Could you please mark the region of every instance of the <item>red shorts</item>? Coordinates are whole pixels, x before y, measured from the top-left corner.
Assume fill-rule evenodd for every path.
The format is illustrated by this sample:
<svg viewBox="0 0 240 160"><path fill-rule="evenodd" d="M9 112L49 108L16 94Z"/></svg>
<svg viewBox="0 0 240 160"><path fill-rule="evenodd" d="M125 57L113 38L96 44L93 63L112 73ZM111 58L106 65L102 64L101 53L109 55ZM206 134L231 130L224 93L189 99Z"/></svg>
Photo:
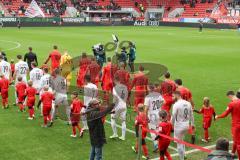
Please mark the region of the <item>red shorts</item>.
<svg viewBox="0 0 240 160"><path fill-rule="evenodd" d="M71 113L71 119L70 117L72 125L73 126L75 126L79 123L80 119L80 114L77 114Z"/></svg>
<svg viewBox="0 0 240 160"><path fill-rule="evenodd" d="M206 129L210 128L211 126L212 118L207 118L203 120L203 128Z"/></svg>
<svg viewBox="0 0 240 160"><path fill-rule="evenodd" d="M51 109L53 107L49 106L43 106L43 115L46 116L50 115Z"/></svg>
<svg viewBox="0 0 240 160"><path fill-rule="evenodd" d="M28 98L27 101L27 106L29 107L33 107L35 104L35 98Z"/></svg>
<svg viewBox="0 0 240 160"><path fill-rule="evenodd" d="M24 101L25 95L18 95L18 101L19 103L23 103Z"/></svg>
<svg viewBox="0 0 240 160"><path fill-rule="evenodd" d="M158 144L159 150L159 151L163 151L167 150L170 144L170 141L166 140L164 140L160 139Z"/></svg>
<svg viewBox="0 0 240 160"><path fill-rule="evenodd" d="M8 90L2 90L1 93L2 98L4 99L8 98Z"/></svg>

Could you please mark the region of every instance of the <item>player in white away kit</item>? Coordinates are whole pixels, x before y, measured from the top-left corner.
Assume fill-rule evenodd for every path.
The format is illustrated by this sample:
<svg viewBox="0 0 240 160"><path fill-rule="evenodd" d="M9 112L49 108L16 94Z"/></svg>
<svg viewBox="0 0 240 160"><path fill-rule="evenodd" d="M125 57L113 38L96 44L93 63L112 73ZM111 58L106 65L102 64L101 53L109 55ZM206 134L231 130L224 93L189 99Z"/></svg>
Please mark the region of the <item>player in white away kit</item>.
<svg viewBox="0 0 240 160"><path fill-rule="evenodd" d="M91 84L91 79L90 75L86 75L84 78L85 82L84 89L84 106L87 107L88 107L90 101L97 98L98 94L98 89L96 85L92 83ZM86 116L81 116L83 125L83 130L88 130L87 119L86 121ZM83 107L81 111L81 113L84 113L86 110L87 109Z"/></svg>
<svg viewBox="0 0 240 160"><path fill-rule="evenodd" d="M41 88L41 79L43 75L43 71L41 69L37 68L37 64L34 62L31 63L32 70L30 72L30 79L33 83L33 87L37 90L37 93L39 93Z"/></svg>
<svg viewBox="0 0 240 160"><path fill-rule="evenodd" d="M22 60L22 56L20 55L17 56L18 61L15 65L15 70L14 74L15 84L17 84L18 78L18 77L22 77L22 81L26 83L27 83L27 75L29 71L29 68L27 63Z"/></svg>
<svg viewBox="0 0 240 160"><path fill-rule="evenodd" d="M155 90L155 86L153 84L149 84L148 86L149 94L145 97L144 104L146 107L146 115L147 115L149 120L149 124L148 125L150 130L158 131L158 126L160 122L159 115L159 111L160 111L163 104L164 104L164 100L160 93L156 92ZM154 147L154 152L158 151L158 141L155 140L156 136L156 134L150 133L151 137L153 141Z"/></svg>
<svg viewBox="0 0 240 160"><path fill-rule="evenodd" d="M172 114L172 118L171 120L174 127L174 138L181 140L183 140L185 136L185 135L194 125L194 119L193 114L192 107L191 103L181 98L181 94L179 91L175 91L173 94L173 96L176 101L174 105L173 106ZM185 154L185 145L183 144L177 143L177 148L180 160L184 160Z"/></svg>
<svg viewBox="0 0 240 160"><path fill-rule="evenodd" d="M116 138L118 137L116 123L116 119L118 118L121 120L122 124L122 136L118 138L123 141L125 140L126 130L126 122L127 106L126 101L127 103L128 94L128 90L127 86L124 85L120 83L119 78L120 77L115 77L115 81L114 79L115 85L113 89L113 102L115 105L114 109L114 113L111 114L111 126L113 131L113 135L109 137L112 139L112 138Z"/></svg>
<svg viewBox="0 0 240 160"><path fill-rule="evenodd" d="M55 75L50 77L50 86L52 87L53 91L55 94L55 104L53 108L52 115L51 114L52 118L53 121L60 105L63 105L65 107L67 118L67 124L71 124L70 117L70 111L71 111L70 107L68 103L67 96L67 82L65 78L61 76L60 75L60 69L55 69L54 73Z"/></svg>
<svg viewBox="0 0 240 160"><path fill-rule="evenodd" d="M9 63L5 61L3 56L1 54L0 57L0 73L2 76L3 74L5 78L9 80L11 80L11 68L10 63Z"/></svg>
<svg viewBox="0 0 240 160"><path fill-rule="evenodd" d="M48 68L43 68L43 75L40 80L40 90L39 95L41 96L42 91L43 93L44 87L45 86L49 86L49 90L47 90L52 92L52 88L50 86L50 77L51 77L49 73L48 74L49 70Z"/></svg>

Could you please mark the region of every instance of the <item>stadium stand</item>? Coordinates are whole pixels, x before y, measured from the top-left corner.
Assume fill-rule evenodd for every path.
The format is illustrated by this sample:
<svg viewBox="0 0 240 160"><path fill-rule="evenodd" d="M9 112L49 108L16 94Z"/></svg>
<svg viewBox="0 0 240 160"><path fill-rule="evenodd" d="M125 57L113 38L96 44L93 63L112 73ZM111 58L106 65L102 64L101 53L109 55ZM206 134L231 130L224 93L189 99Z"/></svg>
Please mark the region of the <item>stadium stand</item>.
<svg viewBox="0 0 240 160"><path fill-rule="evenodd" d="M157 8L164 7L165 12L164 13L164 17L170 17L169 14L173 15L172 12L177 9L184 10L180 14L176 14L176 17L205 17L209 15L216 4L219 0L159 0L52 0L48 1L44 0L36 0L43 11L47 17L59 15L63 16L67 16L65 12L67 7L74 7L80 12L84 10L121 10L121 8L133 8L143 17L145 11L149 8ZM31 1L32 0L0 0L0 5L4 6L6 15L14 15L23 16L26 9Z"/></svg>

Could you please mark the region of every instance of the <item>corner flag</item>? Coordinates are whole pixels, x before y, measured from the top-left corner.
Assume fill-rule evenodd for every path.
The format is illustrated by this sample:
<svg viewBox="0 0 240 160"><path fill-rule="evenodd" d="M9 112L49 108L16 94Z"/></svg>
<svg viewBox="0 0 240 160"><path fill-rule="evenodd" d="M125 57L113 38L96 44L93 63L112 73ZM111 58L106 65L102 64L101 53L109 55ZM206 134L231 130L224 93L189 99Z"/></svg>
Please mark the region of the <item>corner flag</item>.
<svg viewBox="0 0 240 160"><path fill-rule="evenodd" d="M31 4L29 6L25 12L25 15L30 18L39 17L45 17L44 13L43 12L39 6L38 5L36 1L34 0L32 0Z"/></svg>

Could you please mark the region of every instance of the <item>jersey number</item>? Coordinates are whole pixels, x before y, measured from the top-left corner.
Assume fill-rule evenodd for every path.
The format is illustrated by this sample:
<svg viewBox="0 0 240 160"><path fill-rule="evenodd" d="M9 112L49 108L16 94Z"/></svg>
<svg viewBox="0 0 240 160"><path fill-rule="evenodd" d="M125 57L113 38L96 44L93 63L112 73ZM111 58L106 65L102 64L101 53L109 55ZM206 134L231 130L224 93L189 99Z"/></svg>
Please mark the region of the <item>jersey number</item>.
<svg viewBox="0 0 240 160"><path fill-rule="evenodd" d="M27 68L25 67L21 67L20 70L20 74L26 74L26 72Z"/></svg>
<svg viewBox="0 0 240 160"><path fill-rule="evenodd" d="M153 109L154 110L158 110L160 107L160 100L155 100L157 101L152 101Z"/></svg>

